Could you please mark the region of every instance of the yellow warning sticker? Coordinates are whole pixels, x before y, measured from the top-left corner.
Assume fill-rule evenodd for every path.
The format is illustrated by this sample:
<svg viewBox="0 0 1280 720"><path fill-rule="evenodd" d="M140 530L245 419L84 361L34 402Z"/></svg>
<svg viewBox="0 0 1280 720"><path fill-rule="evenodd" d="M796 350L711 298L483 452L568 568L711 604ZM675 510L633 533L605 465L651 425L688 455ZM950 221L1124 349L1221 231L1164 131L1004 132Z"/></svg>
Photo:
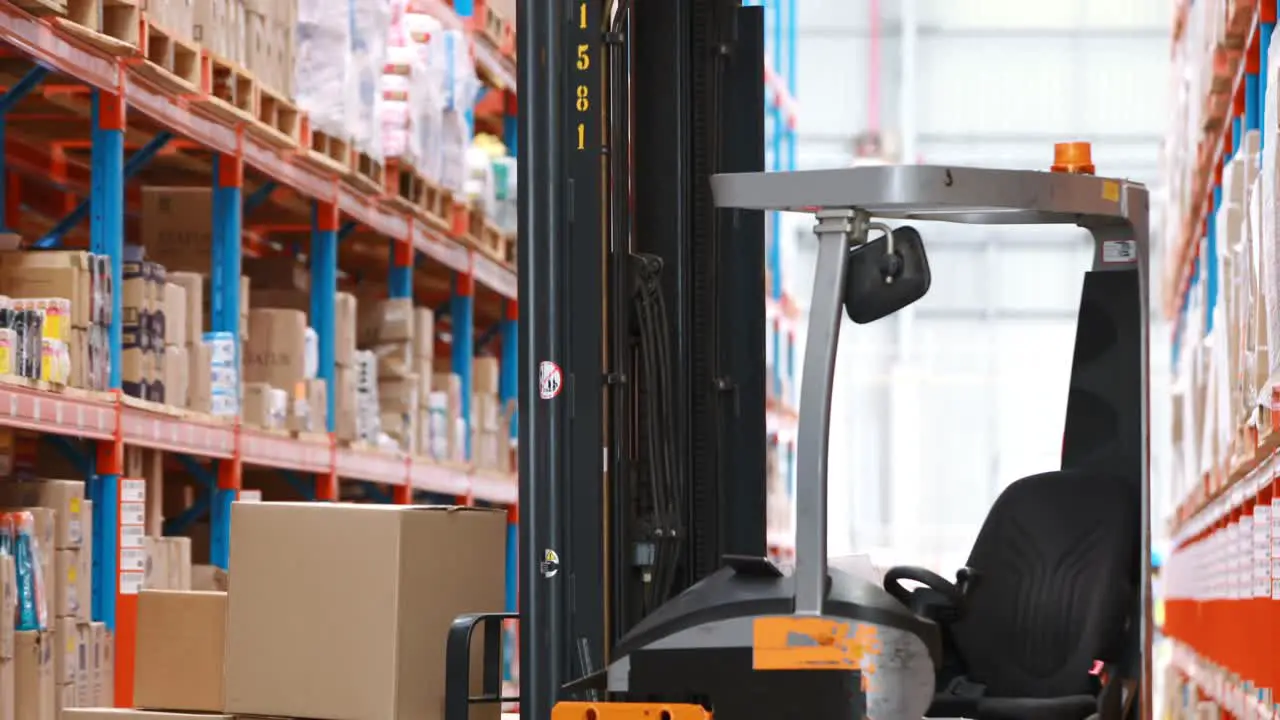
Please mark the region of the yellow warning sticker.
<svg viewBox="0 0 1280 720"><path fill-rule="evenodd" d="M1114 202L1118 202L1120 198L1120 187L1118 182L1112 181L1104 181L1102 185L1102 198L1107 201Z"/></svg>
<svg viewBox="0 0 1280 720"><path fill-rule="evenodd" d="M753 626L753 670L819 670L842 669L874 671L874 659L880 654L880 645L875 626L820 617L766 616L755 619Z"/></svg>

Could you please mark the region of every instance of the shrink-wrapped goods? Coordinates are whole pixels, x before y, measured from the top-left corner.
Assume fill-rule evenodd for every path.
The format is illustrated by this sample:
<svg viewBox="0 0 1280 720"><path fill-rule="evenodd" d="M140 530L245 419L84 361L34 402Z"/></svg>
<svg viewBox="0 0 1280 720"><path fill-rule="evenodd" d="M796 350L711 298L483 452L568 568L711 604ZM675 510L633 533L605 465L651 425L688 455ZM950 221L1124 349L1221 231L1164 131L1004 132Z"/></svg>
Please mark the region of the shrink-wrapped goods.
<svg viewBox="0 0 1280 720"><path fill-rule="evenodd" d="M297 25L294 76L298 106L309 114L313 129L338 138L349 138L357 149L380 159L382 155L382 143L379 82L386 59L386 43L390 14L387 0L348 0L344 2L329 0L299 0Z"/></svg>

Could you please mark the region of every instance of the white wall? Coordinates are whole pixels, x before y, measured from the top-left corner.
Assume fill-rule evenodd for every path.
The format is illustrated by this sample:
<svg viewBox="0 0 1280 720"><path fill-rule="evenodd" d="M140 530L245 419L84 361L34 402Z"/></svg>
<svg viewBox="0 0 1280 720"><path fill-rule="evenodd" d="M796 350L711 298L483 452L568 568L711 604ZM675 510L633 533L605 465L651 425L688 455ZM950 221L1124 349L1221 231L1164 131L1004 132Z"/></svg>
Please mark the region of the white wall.
<svg viewBox="0 0 1280 720"><path fill-rule="evenodd" d="M947 567L962 561L978 524L1001 487L1024 475L1057 467L1081 274L1089 263L1089 245L1078 228L999 228L922 225L933 269L932 293L905 316L862 328L845 324L833 416L831 552L887 548L900 557ZM1079 0L1069 3L1029 3L1010 0L881 0L881 128L904 136L901 144L926 163L1048 169L1055 141L1089 140L1099 173L1155 182L1167 83L1170 0ZM867 127L870 0L798 0L799 165L803 168L848 165L851 136ZM812 219L787 216L791 247L787 282L794 296L808 297L812 274ZM1164 372L1160 367L1153 378L1155 427L1161 422ZM1167 331L1156 329L1152 354L1157 364L1167 361Z"/></svg>

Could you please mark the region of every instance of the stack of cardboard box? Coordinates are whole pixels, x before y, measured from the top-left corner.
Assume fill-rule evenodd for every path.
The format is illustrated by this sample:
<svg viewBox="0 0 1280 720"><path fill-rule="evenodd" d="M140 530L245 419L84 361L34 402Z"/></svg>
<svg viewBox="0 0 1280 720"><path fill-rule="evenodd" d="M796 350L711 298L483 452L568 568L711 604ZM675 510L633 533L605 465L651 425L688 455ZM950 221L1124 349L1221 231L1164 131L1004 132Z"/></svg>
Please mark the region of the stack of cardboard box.
<svg viewBox="0 0 1280 720"><path fill-rule="evenodd" d="M106 388L110 367L107 349L107 327L110 323L113 291L105 258L82 251L30 251L10 250L16 243L15 236L5 235L0 249L0 294L4 296L0 306L0 374L12 374L94 390Z"/></svg>
<svg viewBox="0 0 1280 720"><path fill-rule="evenodd" d="M249 338L243 349L244 359L244 405L242 409L242 421L249 425L270 429L285 430L294 411L292 400L295 388L302 387L305 394L306 376L307 319L305 313L298 310L275 308L261 308L250 311Z"/></svg>
<svg viewBox="0 0 1280 720"><path fill-rule="evenodd" d="M478 469L498 471L505 466L506 453L502 451L509 440L509 425L503 422L504 410L499 401L499 363L495 357L475 357L472 364L473 380L473 390L471 412L472 450L472 463Z"/></svg>
<svg viewBox="0 0 1280 720"><path fill-rule="evenodd" d="M411 298L388 298L361 302L359 306L358 341L360 348L376 355L376 389L380 432L389 436L399 450L411 453L415 451L420 377L414 372L417 347L415 340L415 309Z"/></svg>
<svg viewBox="0 0 1280 720"><path fill-rule="evenodd" d="M187 407L219 416L235 416L240 410L239 379L242 375L240 344L247 338L250 286L248 277L240 276L238 332L216 332L211 321L210 271L212 254L212 192L205 188L177 187L143 187L141 241L143 258L165 268L168 281L183 287L186 307L184 332L187 351Z"/></svg>
<svg viewBox="0 0 1280 720"><path fill-rule="evenodd" d="M0 720L19 719L51 720L64 708L111 703L111 683L102 681L102 656L110 656L111 642L104 624L90 621L92 557L92 503L84 499L84 484L78 481L45 479L0 484L0 505L10 506L32 519L34 550L43 586L36 599L43 607L44 624L41 628L15 632L12 600L16 575L11 557L0 561L0 629Z"/></svg>
<svg viewBox="0 0 1280 720"><path fill-rule="evenodd" d="M502 567L505 557L505 515L491 510L306 503L236 503L233 508L231 549L236 581L225 591L142 591L138 598L134 698L138 710L81 710L65 713L62 720L160 720L176 713L202 713L205 720L252 716L340 720L438 716L443 703L445 640L451 621L461 612L498 610L503 601L502 573L466 569ZM439 538L447 538L461 550L439 554ZM480 711L496 720L496 707ZM333 590L315 594L316 586Z"/></svg>
<svg viewBox="0 0 1280 720"><path fill-rule="evenodd" d="M185 386L185 394L179 391L169 392L167 396L168 403L206 414L211 411L211 372L212 368L210 347L203 340L204 277L198 273L183 271L168 272L165 296L166 320L165 328L166 350L166 377L183 371L185 361L185 376L181 382L176 378L166 381Z"/></svg>
<svg viewBox="0 0 1280 720"><path fill-rule="evenodd" d="M414 311L414 348L413 373L418 377L417 417L414 424L416 436L413 443L416 454L430 456L430 397L434 372L435 326L433 310L418 306Z"/></svg>
<svg viewBox="0 0 1280 720"><path fill-rule="evenodd" d="M358 437L356 379L357 317L358 313L356 297L348 293L340 292L335 295L335 387L330 390L334 393L335 416L333 420L333 429L338 440L345 442L355 441Z"/></svg>
<svg viewBox="0 0 1280 720"><path fill-rule="evenodd" d="M244 0L196 0L191 29L191 39L221 58L241 65L245 58L244 35L246 9ZM176 0L161 0L165 2L172 2Z"/></svg>
<svg viewBox="0 0 1280 720"><path fill-rule="evenodd" d="M250 0L245 4L244 27L244 64L258 79L268 89L289 98L293 96L295 49L294 35L297 22L297 0Z"/></svg>
<svg viewBox="0 0 1280 720"><path fill-rule="evenodd" d="M428 398L429 433L426 439L430 445L429 457L438 462L464 462L466 458L467 425L461 414L461 380L459 375L454 372L438 372L433 373L431 391Z"/></svg>
<svg viewBox="0 0 1280 720"><path fill-rule="evenodd" d="M122 310L122 389L127 395L155 402L166 402L166 393L163 381L167 340L164 291L167 283L165 266L145 260L142 248L132 247L127 250L132 257L127 257L123 265Z"/></svg>

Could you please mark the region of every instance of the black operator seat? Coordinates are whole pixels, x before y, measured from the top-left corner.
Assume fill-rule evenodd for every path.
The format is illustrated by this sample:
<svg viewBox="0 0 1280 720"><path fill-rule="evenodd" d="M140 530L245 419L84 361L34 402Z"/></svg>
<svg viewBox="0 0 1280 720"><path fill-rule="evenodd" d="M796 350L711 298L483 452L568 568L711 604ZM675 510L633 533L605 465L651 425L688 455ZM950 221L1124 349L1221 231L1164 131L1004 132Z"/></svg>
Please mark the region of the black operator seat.
<svg viewBox="0 0 1280 720"><path fill-rule="evenodd" d="M1030 476L1009 485L992 507L956 585L920 568L895 568L886 573L885 587L922 615L936 617L944 633L944 659L930 716L976 718L980 720L1084 720L1103 709L1103 669L1124 658L1139 579L1139 502L1130 483L1098 471L1064 470ZM923 582L925 587L909 591L902 587L901 580Z"/></svg>
<svg viewBox="0 0 1280 720"><path fill-rule="evenodd" d="M1141 592L1141 367L1134 299L1138 291L1136 273L1087 273L1080 311L1064 435L1062 470L1025 477L1006 487L989 511L966 563L954 584L923 568L893 567L885 576L884 587L918 614L936 621L942 631L943 659L929 716L975 718L979 720L1122 720L1133 707L1133 658L1140 656ZM915 581L924 587L905 589L902 581Z"/></svg>

